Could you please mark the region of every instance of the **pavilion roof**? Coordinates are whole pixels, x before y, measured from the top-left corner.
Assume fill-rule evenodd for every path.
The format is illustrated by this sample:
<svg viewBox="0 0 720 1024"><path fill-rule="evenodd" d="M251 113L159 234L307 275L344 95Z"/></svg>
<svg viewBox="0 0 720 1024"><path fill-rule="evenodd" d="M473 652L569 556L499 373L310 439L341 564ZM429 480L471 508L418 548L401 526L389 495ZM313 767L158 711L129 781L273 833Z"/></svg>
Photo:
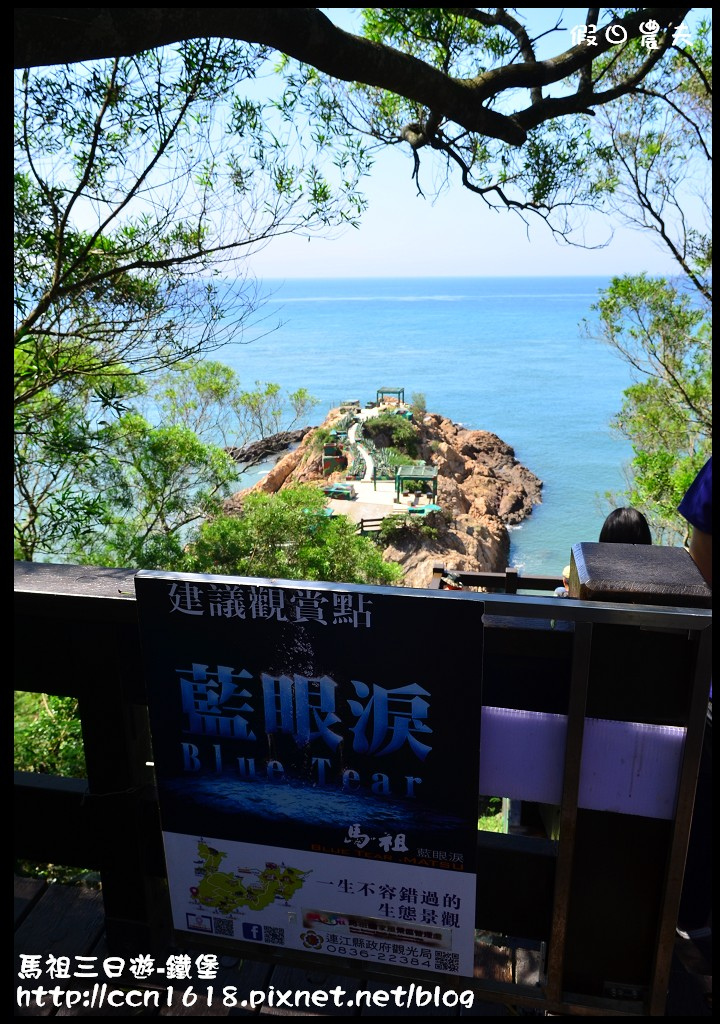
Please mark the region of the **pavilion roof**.
<svg viewBox="0 0 720 1024"><path fill-rule="evenodd" d="M409 480L431 480L437 478L438 474L438 468L433 466L423 465L407 466L401 466L396 468L396 479Z"/></svg>

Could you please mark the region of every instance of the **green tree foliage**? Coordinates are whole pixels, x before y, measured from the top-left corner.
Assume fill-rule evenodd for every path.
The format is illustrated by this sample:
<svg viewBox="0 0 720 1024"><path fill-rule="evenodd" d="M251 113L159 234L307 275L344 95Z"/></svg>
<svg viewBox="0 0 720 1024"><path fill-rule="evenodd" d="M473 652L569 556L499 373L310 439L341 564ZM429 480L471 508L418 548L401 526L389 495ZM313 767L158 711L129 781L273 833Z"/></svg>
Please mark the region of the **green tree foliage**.
<svg viewBox="0 0 720 1024"><path fill-rule="evenodd" d="M85 536L81 545L68 549L69 560L84 563L143 568L173 568L181 558L188 526L216 512L238 476L237 467L224 449L204 442L191 430L183 426L153 426L136 413L127 413L104 432L105 458L95 466L94 478L104 498L104 512Z"/></svg>
<svg viewBox="0 0 720 1024"><path fill-rule="evenodd" d="M202 525L187 550L183 565L184 571L259 577L391 585L402 578L401 566L385 562L380 551L370 539L356 534L354 524L345 516L327 516L326 500L319 488L308 485L295 485L270 496L260 492L245 495L241 516L216 516Z"/></svg>
<svg viewBox="0 0 720 1024"><path fill-rule="evenodd" d="M86 770L80 720L77 715L77 702L75 698L17 692L14 697L15 729L14 770L72 777L86 777Z"/></svg>
<svg viewBox="0 0 720 1024"><path fill-rule="evenodd" d="M363 136L380 145L408 147L419 192L421 158L430 164L437 193L455 176L489 205L540 216L565 239L575 239L583 208L608 209L657 234L699 293L709 300L711 246L708 224L690 217L687 192L702 194L708 182L711 62L709 25L689 41L680 29L691 8L590 9L583 39L551 12L541 30L523 9L363 9L360 35L338 30L320 9L116 9L15 9L18 82L16 113L16 355L16 400L22 420L32 399L43 397L42 422L51 420L50 400L71 404L74 387L93 394L110 414L126 391L125 379L212 348L241 325L226 322L227 298L212 275L221 259L262 244L276 232L325 230L356 221L364 206L355 186L368 165ZM97 445L82 438L88 401L79 402L72 429L61 422L53 437L68 437L74 460L85 466L99 455ZM242 87L270 67L271 51L281 54L284 90L260 102ZM72 507L94 509L63 477L55 490ZM257 420L273 420L273 391L262 396ZM328 157L332 174L322 174L316 154ZM33 425L23 422L20 436L31 436ZM45 509L63 505L46 496ZM71 536L82 534L82 515Z"/></svg>
<svg viewBox="0 0 720 1024"><path fill-rule="evenodd" d="M243 392L240 396L239 402L248 424L248 437L263 438L268 436L285 434L304 419L317 402L304 387L285 395L278 384L256 382L256 390L252 392ZM292 416L288 420L287 413L288 402L292 410Z"/></svg>
<svg viewBox="0 0 720 1024"><path fill-rule="evenodd" d="M656 541L670 544L685 541L687 526L677 512L677 506L690 483L712 451L712 350L710 326L705 309L692 302L690 296L667 281L640 276L616 278L593 309L597 312L603 338L633 367L638 381L625 391L622 407L612 425L632 442L634 453L627 502L641 509L650 520Z"/></svg>
<svg viewBox="0 0 720 1024"><path fill-rule="evenodd" d="M220 443L225 447L240 447L251 441L288 433L300 424L307 425L307 419L319 402L304 387L288 392L276 383L257 381L254 391L242 388L239 376L230 366L207 359L186 363L162 376L147 390L144 404L147 413L163 422L181 425L191 430L207 443Z"/></svg>
<svg viewBox="0 0 720 1024"><path fill-rule="evenodd" d="M598 141L592 167L588 169L607 208L621 221L654 235L659 246L669 252L692 289L696 290L700 304L711 303L712 236L711 231L712 147L712 56L710 23L703 19L686 45L675 47L649 78L617 102L598 113ZM607 73L613 81L622 74L622 59L608 64Z"/></svg>
<svg viewBox="0 0 720 1024"><path fill-rule="evenodd" d="M436 540L440 533L440 529L449 525L449 517L443 512L433 512L421 517L408 514L403 516L399 515L387 516L382 521L378 535L378 540L380 544L385 546L423 539Z"/></svg>
<svg viewBox="0 0 720 1024"><path fill-rule="evenodd" d="M676 511L683 494L710 453L712 444L712 364L711 103L712 57L709 22L702 21L689 45L674 48L668 61L626 97L599 116L605 142L596 151L595 175L610 207L620 218L640 229L650 231L675 260L680 277L674 281L637 276L614 279L593 308L599 319L593 330L630 366L636 382L624 392L622 407L612 425L631 441L634 454L629 470L629 486L625 495L608 495L613 504L634 504L649 517L657 541L673 544L687 540L687 525ZM624 72L616 67L607 67L611 78Z"/></svg>
<svg viewBox="0 0 720 1024"><path fill-rule="evenodd" d="M406 146L414 161L413 177L420 192L420 156L432 166L434 191L443 188L454 175L488 204L540 216L564 236L575 225L579 205L598 205L595 184L586 171L594 145L593 113L642 87L670 59L676 31L692 8L589 9L586 37L571 36L560 9L547 9L541 29L527 27L539 9L415 8L361 8L362 28L357 34L339 30L321 8L147 9L83 9L81 14L30 9L15 9L15 59L18 67L94 59L137 52L183 39L207 37L250 40L279 52L288 86L277 106L282 115L296 123L309 116L313 140L328 143L341 115L348 126L369 136L377 145ZM634 45L647 34L647 25L656 26L652 47Z"/></svg>
<svg viewBox="0 0 720 1024"><path fill-rule="evenodd" d="M526 220L540 217L560 239L578 244L603 244L608 238L586 236L584 212L601 208L607 195L597 177L587 172L605 139L593 115L655 85L665 66L672 62L675 32L691 9L589 9L586 41L559 9L548 9L542 31L527 26L537 24L537 13L522 9L362 9L362 35L375 46L372 72L352 78L337 71L319 75L286 61L285 70L292 93L317 104L340 103L346 123L383 146L408 146L418 193L436 195L455 181L480 197L489 207L512 211ZM643 44L643 25L655 24L654 49ZM316 59L314 67L328 70Z"/></svg>
<svg viewBox="0 0 720 1024"><path fill-rule="evenodd" d="M242 91L266 63L266 51L231 42L192 39L175 47L102 62L24 72L17 81L15 119L15 270L16 342L20 361L16 376L16 405L56 384L83 381L93 372L106 378L161 369L238 338L257 304L237 259L281 232L326 230L352 221L364 204L354 188L366 164L356 146L342 168L329 166L337 181L322 177L320 168L327 163L305 139L302 164L292 162L298 151L291 126L275 135ZM244 311L229 322L227 306ZM221 287L214 277L221 267L226 275Z"/></svg>
<svg viewBox="0 0 720 1024"><path fill-rule="evenodd" d="M310 438L308 442L308 446L309 450L317 455L322 455L325 445L332 443L335 435L330 427L318 427L313 430Z"/></svg>
<svg viewBox="0 0 720 1024"><path fill-rule="evenodd" d="M84 753L81 724L78 714L78 703L75 698L15 691L14 699L14 770L22 772L47 774L75 778L87 778L87 773ZM14 873L19 876L41 878L62 884L81 884L98 888L100 881L99 874L86 868L19 860L14 863Z"/></svg>
<svg viewBox="0 0 720 1024"><path fill-rule="evenodd" d="M213 366L181 374L158 395L156 377L232 341L241 341L258 308L257 292L248 282L240 258L278 233L328 231L353 222L364 205L355 187L366 166L362 150L352 142L348 157L339 138L327 160L279 114L271 127L244 91L268 61L265 49L229 41L188 40L175 47L81 65L63 65L17 75L15 99L15 555L23 558L117 551L113 559L130 557L126 540L97 549L99 524L126 532L131 496L152 499L133 510L143 545L157 544L169 554L189 516L178 495L161 502L145 475L152 464L167 486L190 485L185 503L200 511L231 477L226 459L172 430L198 427L206 444L224 444L223 434L208 435L209 420L239 428L231 443L238 445L286 422L288 401L296 418L305 415L314 402L302 387L288 397L273 383L245 391ZM142 429L136 416L149 380L154 384L150 400L167 415L161 431L152 415ZM229 400L224 419L217 413L225 397ZM179 451L170 459L171 439Z"/></svg>
<svg viewBox="0 0 720 1024"><path fill-rule="evenodd" d="M15 513L14 525L15 557L32 561L38 554L61 553L71 546L82 546L95 522L103 515L106 505L104 497L96 485L96 471L106 457L105 438L110 421L128 410L127 402L137 397L143 389L139 379L126 376L106 385L90 374L83 389L78 382L59 384L26 398L21 407L15 409L14 453Z"/></svg>
<svg viewBox="0 0 720 1024"><path fill-rule="evenodd" d="M257 429L288 428L316 404L304 388L288 394L274 384L258 382L257 391L244 391L234 370L214 361L196 361L179 366L155 379L128 376L122 381L128 391L121 396L117 384L103 407L94 391L78 392L67 405L43 393L25 404L27 413L15 435L15 472L16 488L15 557L31 560L40 555L78 563L176 569L191 524L217 512L239 478L239 468L224 448L258 438ZM260 425L257 412L270 408Z"/></svg>

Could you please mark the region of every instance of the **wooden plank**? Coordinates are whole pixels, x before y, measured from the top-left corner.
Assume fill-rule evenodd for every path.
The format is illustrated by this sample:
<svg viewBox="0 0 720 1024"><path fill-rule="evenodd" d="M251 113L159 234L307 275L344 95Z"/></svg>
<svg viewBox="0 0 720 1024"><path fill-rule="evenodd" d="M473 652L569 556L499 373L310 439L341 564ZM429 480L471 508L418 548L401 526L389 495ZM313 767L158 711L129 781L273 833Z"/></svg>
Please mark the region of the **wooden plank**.
<svg viewBox="0 0 720 1024"><path fill-rule="evenodd" d="M134 580L136 569L87 566L32 562L17 560L14 563L14 588L16 594L60 595L110 599L115 602L128 597L135 601Z"/></svg>
<svg viewBox="0 0 720 1024"><path fill-rule="evenodd" d="M55 885L49 885L15 933L15 982L26 989L61 987L65 989L87 988L89 983L72 977L75 965L72 957L90 954L104 927L102 897L99 891L81 887ZM15 1006L15 1016L49 1016L58 1012L51 998L45 998L42 1006L31 1000L31 1005ZM40 957L41 977L36 979L23 979L19 977L21 961L20 954ZM53 978L48 970L48 959L50 957L69 957L69 978Z"/></svg>
<svg viewBox="0 0 720 1024"><path fill-rule="evenodd" d="M711 939L701 952L691 943L677 939L665 1016L712 1016L712 982ZM94 926L74 928L63 936L64 926L58 927L58 917L97 916L99 893L82 888L52 885L52 899L35 899L28 917L42 916L43 910L51 915L50 925L34 925L33 933L48 936L55 946L55 955L73 956L88 951L88 943L96 930ZM245 960L224 965L224 957L213 985L236 987L238 1002L249 997L251 992L268 992L271 984L284 991L288 986L312 986L328 989L336 983L349 992L351 983L345 977L336 979L322 971L293 973L291 969L277 968L275 978L270 964ZM117 1016L220 1015L205 1012L207 1008L198 1001L194 1013L180 1014L164 1008L85 1008L81 1006L53 1009L17 1008L15 1016L83 1016L94 1015ZM459 1016L516 1016L523 1011L499 1001L488 1000L483 993L477 993L471 1008L460 1008ZM15 877L15 891L18 901L45 885L42 881ZM388 989L398 985L408 987L408 978L389 978L383 982L356 982L361 988ZM89 954L98 957L99 971L102 975L102 961L110 952L102 935L98 941L90 945ZM136 982L127 971L123 978L106 982L119 988L150 988L149 982ZM228 1009L228 1016L256 1016L260 1009L238 1006ZM417 1015L413 1013L368 1012L363 1008L355 1007L351 1015ZM281 1006L277 1015L316 1015L303 1010L290 1012ZM42 980L25 982L26 987L43 983L47 989L53 983L45 976ZM80 940L81 948L71 947L70 933ZM587 1007L585 1015L599 1015ZM42 950L43 960L52 950ZM179 991L183 987L181 982L174 982ZM426 987L433 988L432 983L423 983ZM69 979L64 987L72 987Z"/></svg>
<svg viewBox="0 0 720 1024"><path fill-rule="evenodd" d="M158 1016L229 1016L231 1008L223 998L221 988L217 987L210 981L195 984L180 982L174 986L170 1006L163 1006L159 1012ZM208 1001L208 989L212 993Z"/></svg>
<svg viewBox="0 0 720 1024"><path fill-rule="evenodd" d="M135 816L143 823L146 804L139 794L142 786L150 788L151 770L145 771L146 745L136 737L145 733L144 683L137 669L139 645L134 594L123 589L135 574L128 570L86 570L82 567L30 565L20 568L20 585L16 587L16 605L23 610L16 620L16 650L28 650L39 636L46 650L57 646L74 667L71 683L61 674L46 684L42 676L37 684L57 686L62 694L68 685L76 686L88 698L84 702L84 726L91 731L93 739L89 742L90 760L103 785L83 805L95 815L88 829L96 837L105 836L103 848L122 855L120 864L111 863L125 882L133 886L133 900L142 892L141 886L157 881L149 869L146 829L136 829ZM506 645L517 640L518 623L525 623L524 630L535 628L532 647L538 661L537 647L578 644L585 628L628 627L644 627L657 638L652 647L656 660L663 649L658 638L662 632L677 635L688 629L695 638L702 633L703 648L709 648L711 617L710 609L690 613L687 609L603 604L598 602L562 601L473 594L446 594L443 598L470 600L486 609L485 626L509 623L513 628L487 629L485 686L493 634L509 634L501 637ZM688 660L688 669L695 664L695 680L688 680L688 691L694 695L690 712L682 704L679 716L692 722L686 739L685 772L681 781L675 843L662 912L663 946L669 947L674 939L675 898L682 873L683 852L692 810L697 744L702 725L700 711L707 695L697 683L710 678L709 667L702 658ZM110 885L104 886L106 904L116 911L117 922L125 928L134 955L149 951L149 943L144 942L140 929L143 920L127 913L131 902L121 896L114 899ZM22 897L19 906L19 935L32 935L35 948L24 948L19 951L44 957L53 950L49 942L53 928L38 923L36 936L29 928L49 892L24 912ZM592 996L579 997L580 1008L570 1010L581 1015L637 1015L637 1008L607 1001L608 1014L601 1002L594 1006ZM652 985L656 1000L648 1013L655 1016L665 996L668 959L661 955L656 958L656 972ZM48 817L41 816L47 848L47 859L52 859L56 842L75 826L62 814L63 821L48 829ZM564 613L570 626L576 625L576 632L558 636L545 627L551 603L559 624ZM137 851L137 865L132 865L118 837L126 832L126 824L138 832L129 852ZM378 987L409 984L409 978L395 979L375 975L373 981ZM148 892L141 900L143 913L155 911L162 904ZM49 902L52 924L65 923L65 912ZM548 1004L561 1013L571 998L566 992ZM561 883L572 865L558 857L558 878ZM83 951L66 947L63 940L54 955L71 956ZM16 817L18 832L25 832L32 826L24 814ZM231 1015L257 1015L261 1010L238 1007ZM156 819L147 827L147 833L160 840ZM530 902L531 895L512 890L513 898ZM49 779L39 780L36 794L47 790ZM599 933L596 917L590 930L589 942ZM103 666L102 695L98 687L98 665ZM273 983L267 975L265 982L254 985L256 992ZM612 947L616 953L622 944L612 932ZM132 813L118 814L119 805L125 802ZM608 670L613 670L614 649L609 649ZM265 1010L273 1015L286 1015L282 1005L275 1014L270 1007ZM563 968L561 955L549 965ZM23 1015L49 1015L38 1010ZM569 832L567 827L561 829L561 840ZM72 890L81 899L83 890ZM513 931L508 933L526 935L526 931ZM323 1015L307 1011L299 1015ZM587 956L594 969L593 954ZM89 839L81 848L89 850ZM81 1015L63 1011L59 1015ZM533 859L546 861L544 854ZM513 614L520 607L523 616ZM583 932L586 925L579 914ZM545 997L539 992L537 1004ZM67 979L66 987L77 980ZM77 794L69 794L77 804ZM562 937L563 927L555 932ZM605 697L608 687L600 689ZM124 735L120 750L120 732ZM148 801L155 799L148 791ZM570 994L576 989L568 984ZM620 867L624 864L620 850ZM41 981L48 987L49 979ZM332 584L320 584L321 589Z"/></svg>
<svg viewBox="0 0 720 1024"><path fill-rule="evenodd" d="M105 1005L101 1008L89 1006L83 1006L83 1000L73 1007L63 1007L57 1010L56 1016L72 1017L95 1016L126 1017L147 1016L157 1017L159 1012L151 997L147 1005L135 1005L131 1007L127 1005L111 1006ZM139 1002L139 997L132 996L133 1000ZM135 987L139 989L140 985Z"/></svg>
<svg viewBox="0 0 720 1024"><path fill-rule="evenodd" d="M700 678L711 677L712 637L707 631L697 638L698 652L695 667L696 676L692 692L692 702L685 742L683 766L678 788L677 807L660 923L660 938L654 966L653 989L650 1010L657 1015L664 1009L664 997L669 987L669 979L675 939L674 929L680 905L688 844L692 822L698 771L702 771L703 748L706 744L706 756L712 757L711 699L710 704L710 721L706 718L708 705L704 689L697 683ZM699 807L697 813L702 815L703 809ZM711 901L708 893L708 908Z"/></svg>
<svg viewBox="0 0 720 1024"><path fill-rule="evenodd" d="M510 1009L501 1003L487 1001L475 998L471 1008L461 1007L460 1014L461 1017L471 1016L515 1016L520 1015L518 1010L514 1009Z"/></svg>
<svg viewBox="0 0 720 1024"><path fill-rule="evenodd" d="M34 912L25 919L15 933L15 949L17 953L51 955L87 955L98 940L104 928L104 917L102 897L100 891L78 886L49 885L35 906Z"/></svg>
<svg viewBox="0 0 720 1024"><path fill-rule="evenodd" d="M160 1008L159 1016L228 1016L247 1015L256 1016L259 1010L258 1006L252 1007L250 1003L257 1003L257 999L252 998L251 994L268 990L272 968L270 964L239 960L232 966L221 966L214 980L193 983L195 992L204 994L204 998L198 998L197 1003L189 1006L190 997L183 998L184 989L181 982L176 984L171 1006ZM207 995L208 986L212 986L212 995L209 1005Z"/></svg>
<svg viewBox="0 0 720 1024"><path fill-rule="evenodd" d="M269 1005L270 999L259 1008L260 1015L297 1016L353 1016L358 1014L354 1002L358 989L366 986L360 981L350 977L282 965L278 965L273 970L270 981L274 1004L280 1002L279 995L285 996L289 992L302 994L297 1002L293 994L291 1006L279 1005ZM327 1003L321 1005L326 997ZM269 987L268 996L272 993Z"/></svg>
<svg viewBox="0 0 720 1024"><path fill-rule="evenodd" d="M708 947L706 952L699 951L692 942L678 938L674 950L669 980L669 988L665 1011L665 1016L712 1016L712 938L707 939Z"/></svg>
<svg viewBox="0 0 720 1024"><path fill-rule="evenodd" d="M232 1016L257 1016L259 1012L259 1006L251 1007L251 993L260 991L264 991L268 989L273 968L269 962L257 962L244 959L240 961L235 969L224 969L218 976L218 982L224 986L230 986L235 990L233 994L236 1001L236 1007L232 1011ZM243 1001L249 1005L243 1006Z"/></svg>
<svg viewBox="0 0 720 1024"><path fill-rule="evenodd" d="M47 887L47 883L42 879L24 877L15 875L14 880L14 927L17 928L31 911Z"/></svg>
<svg viewBox="0 0 720 1024"><path fill-rule="evenodd" d="M87 799L88 785L87 780L75 779L15 771L13 795L15 822L23 822L23 826L14 831L14 858L42 863L49 859L47 847L49 834L53 836L52 862L86 868L97 868L101 865L99 848L103 839L98 831L92 828L92 809Z"/></svg>

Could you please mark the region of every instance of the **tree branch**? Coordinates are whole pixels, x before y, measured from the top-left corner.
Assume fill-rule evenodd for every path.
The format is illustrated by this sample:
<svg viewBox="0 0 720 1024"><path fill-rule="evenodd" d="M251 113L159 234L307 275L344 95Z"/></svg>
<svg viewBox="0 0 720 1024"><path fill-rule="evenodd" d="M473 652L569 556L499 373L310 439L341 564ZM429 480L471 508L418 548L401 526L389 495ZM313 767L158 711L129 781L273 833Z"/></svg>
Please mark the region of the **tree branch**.
<svg viewBox="0 0 720 1024"><path fill-rule="evenodd" d="M599 32L596 46L581 44L553 58L538 62L530 59L530 45L507 15L495 15L496 22L514 33L525 59L521 64L510 63L469 80L454 79L421 60L393 48L341 30L316 8L52 8L15 8L15 67L69 63L135 53L192 38L225 37L269 46L339 80L379 87L419 103L473 132L520 147L526 140L526 127L511 114L501 114L483 104L506 90L529 88L538 100L541 86L555 83L584 70L614 44ZM680 24L690 8L650 8L638 10L611 24L625 28L630 39L640 36L640 22L656 20L662 29ZM575 111L584 108L579 99Z"/></svg>

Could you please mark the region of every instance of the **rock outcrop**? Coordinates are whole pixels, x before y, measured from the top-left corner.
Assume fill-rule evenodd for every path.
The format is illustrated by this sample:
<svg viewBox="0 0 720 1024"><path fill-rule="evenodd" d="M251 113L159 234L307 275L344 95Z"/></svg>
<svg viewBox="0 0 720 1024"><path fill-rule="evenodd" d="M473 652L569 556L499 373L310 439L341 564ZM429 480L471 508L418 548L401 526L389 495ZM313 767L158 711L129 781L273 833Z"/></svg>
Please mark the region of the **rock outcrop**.
<svg viewBox="0 0 720 1024"><path fill-rule="evenodd" d="M324 482L322 467L322 450L313 449L311 444L315 427L307 430L298 445L279 459L264 477L251 487L238 492L225 501L224 509L227 514L237 514L241 509L244 496L248 493L255 491L272 494L278 492L285 484L300 483L315 483Z"/></svg>
<svg viewBox="0 0 720 1024"><path fill-rule="evenodd" d="M438 467L437 502L444 512L426 518L422 525L431 528L398 530L392 543L384 550L385 558L403 565L405 586L424 587L429 586L434 562L442 562L448 570L504 572L509 560L510 543L508 526L519 524L531 514L533 506L542 501L542 481L517 461L513 448L491 432L467 429L438 414L426 414L418 428L420 435L420 457L428 464ZM260 490L271 494L292 483L324 483L321 449L312 444L314 431L310 430L299 445L280 459L267 475L252 488L239 492L225 503L229 513L238 511L248 490ZM332 410L322 427L330 427L338 418L338 410Z"/></svg>
<svg viewBox="0 0 720 1024"><path fill-rule="evenodd" d="M385 550L385 557L403 565L405 586L428 587L434 562L442 562L447 569L470 571L502 572L508 566L510 549L508 525L517 525L531 514L533 506L542 501L542 481L517 461L513 448L491 432L466 429L439 414L426 414L421 425L421 458L438 468L437 502L453 519L445 524L439 516L432 520L438 534L436 538L424 537L412 531Z"/></svg>
<svg viewBox="0 0 720 1024"><path fill-rule="evenodd" d="M293 444L299 443L312 428L306 427L293 430L285 431L239 447L232 446L225 449L234 460L247 468L252 467L285 450Z"/></svg>
<svg viewBox="0 0 720 1024"><path fill-rule="evenodd" d="M530 515L533 506L541 502L542 483L538 477L517 461L513 448L489 431L468 430L437 414L427 414L422 425L422 459L438 467L438 503L458 514L481 520L487 517L498 517L505 525L516 525Z"/></svg>

